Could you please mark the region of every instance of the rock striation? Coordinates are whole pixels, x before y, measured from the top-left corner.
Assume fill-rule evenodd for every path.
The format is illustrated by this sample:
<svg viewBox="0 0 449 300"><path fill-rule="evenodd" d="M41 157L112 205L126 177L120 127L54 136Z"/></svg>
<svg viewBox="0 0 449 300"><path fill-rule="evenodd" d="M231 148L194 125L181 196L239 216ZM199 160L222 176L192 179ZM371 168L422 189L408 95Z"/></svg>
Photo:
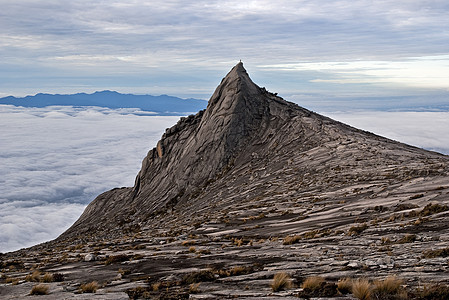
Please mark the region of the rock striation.
<svg viewBox="0 0 449 300"><path fill-rule="evenodd" d="M423 283L435 284L435 295L449 295L448 279L449 265L449 157L400 143L351 127L288 102L252 82L242 63L238 63L225 77L212 95L206 110L184 118L167 130L155 147L145 157L133 187L113 189L98 196L88 207L76 223L54 241L1 256L2 276L4 285L0 287L0 296L6 299L15 299L26 295L32 285L23 277L36 269L65 276L62 284L52 283L49 299L71 298L81 289L81 284L94 280L102 283L95 299L189 299L217 299L234 297L244 299L314 297L333 299L354 299L347 292L337 290L335 284L338 279L364 277L376 280L397 275L409 289L404 291L409 299L440 299L422 294L433 289L419 290ZM277 291L269 286L276 273L287 273L294 284L285 291ZM314 291L299 287L308 276L321 276L327 281Z"/></svg>

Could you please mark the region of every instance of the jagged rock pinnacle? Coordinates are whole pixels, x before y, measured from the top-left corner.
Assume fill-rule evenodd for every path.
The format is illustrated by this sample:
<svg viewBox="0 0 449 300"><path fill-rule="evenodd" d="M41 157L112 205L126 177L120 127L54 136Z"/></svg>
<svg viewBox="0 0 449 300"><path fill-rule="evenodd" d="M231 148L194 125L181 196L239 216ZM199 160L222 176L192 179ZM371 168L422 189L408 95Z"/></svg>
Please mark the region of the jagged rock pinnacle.
<svg viewBox="0 0 449 300"><path fill-rule="evenodd" d="M274 174L287 176L284 170L286 165L297 164L298 175L326 172L326 176L340 169L340 165L348 163L347 159L362 155L364 163L356 164L362 168L370 166L365 147L376 148L381 157L379 164L387 166L396 164L399 158L423 155L421 150L404 145L358 130L309 111L285 100L256 85L250 78L240 61L223 79L211 97L206 110L179 120L176 125L168 129L157 144L143 160L141 169L136 177L135 185L131 188L114 189L99 196L87 207L80 219L60 238L88 231L101 235L121 231L125 228L136 226L156 226L157 221L173 223L164 217L168 212L179 211L178 218L191 219L204 209L209 211L220 202L231 206L257 194L264 195L275 193L265 180ZM254 169L256 176L263 176L255 192L246 191ZM236 186L224 188L230 181ZM326 182L318 179L315 184Z"/></svg>

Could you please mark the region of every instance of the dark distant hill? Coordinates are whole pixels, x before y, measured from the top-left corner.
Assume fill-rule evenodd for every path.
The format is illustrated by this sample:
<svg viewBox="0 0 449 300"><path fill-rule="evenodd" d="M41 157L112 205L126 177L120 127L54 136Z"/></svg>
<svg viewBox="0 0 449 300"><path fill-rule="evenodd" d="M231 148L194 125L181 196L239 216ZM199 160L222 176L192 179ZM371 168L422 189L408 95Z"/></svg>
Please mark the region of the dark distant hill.
<svg viewBox="0 0 449 300"><path fill-rule="evenodd" d="M0 98L0 104L7 104L26 107L41 107L58 105L69 106L96 106L112 108L138 108L145 111L151 111L160 114L182 114L196 112L207 107L207 101L198 99L186 99L165 95L156 96L148 95L123 94L113 91L102 91L91 94L81 93L65 95L57 94L46 94L40 93L33 96L28 96L21 98L11 96Z"/></svg>

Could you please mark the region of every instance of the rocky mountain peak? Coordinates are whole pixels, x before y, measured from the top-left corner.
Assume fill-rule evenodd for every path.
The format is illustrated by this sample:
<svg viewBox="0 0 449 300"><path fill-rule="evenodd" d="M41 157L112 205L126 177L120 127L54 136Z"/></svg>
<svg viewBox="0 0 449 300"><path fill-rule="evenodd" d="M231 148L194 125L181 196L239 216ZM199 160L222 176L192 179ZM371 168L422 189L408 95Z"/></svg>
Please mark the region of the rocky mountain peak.
<svg viewBox="0 0 449 300"><path fill-rule="evenodd" d="M87 232L102 236L142 227L150 228L176 226L179 222L200 223L218 207L223 211L256 198L263 203L280 191L292 196L281 200L289 199L303 189L312 190L318 188L317 194L326 186L336 186L340 181L349 184L358 178L386 178L399 182L416 171L416 161L427 162L432 159L438 162L442 156L392 141L348 126L307 110L287 101L253 83L241 61L225 76L211 97L206 110L190 116L181 118L176 125L167 129L155 147L149 151L136 178L134 187L111 190L97 197L86 209L80 218L61 238ZM399 171L391 176L391 168ZM273 182L278 182L279 188L273 186ZM444 167L441 172L447 174Z"/></svg>
<svg viewBox="0 0 449 300"><path fill-rule="evenodd" d="M275 294L281 297L340 299L345 292L336 288L338 280L361 277L390 282L391 276L398 277L398 285L414 288L386 295L391 298L421 298L422 283L433 282L438 284L428 289L436 296L425 299L447 299L449 267L446 260L449 240L449 157L400 143L351 127L290 103L254 84L240 62L224 78L213 94L205 111L180 119L176 125L168 129L157 144L144 159L134 187L115 189L101 194L90 204L76 223L55 241L0 256L2 271L0 294L5 299L26 299L32 284L22 283L26 271L33 278L37 269L67 278L62 287L52 283L51 299L73 298L76 287L93 280L101 282L99 298L122 299L126 291L129 298L188 299L195 292L197 298L237 298L272 299L275 279L280 274L298 283L311 276L324 278L320 289L291 289ZM274 278L270 289L267 278ZM369 289L374 293L377 283Z"/></svg>

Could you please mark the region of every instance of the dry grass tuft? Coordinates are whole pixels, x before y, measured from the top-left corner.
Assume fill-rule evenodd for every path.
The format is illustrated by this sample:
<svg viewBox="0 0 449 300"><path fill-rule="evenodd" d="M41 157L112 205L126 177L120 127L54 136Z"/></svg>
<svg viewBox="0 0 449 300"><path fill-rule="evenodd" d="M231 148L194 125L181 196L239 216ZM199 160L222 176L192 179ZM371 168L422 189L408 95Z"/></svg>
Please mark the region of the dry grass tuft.
<svg viewBox="0 0 449 300"><path fill-rule="evenodd" d="M381 281L375 280L374 285L373 293L377 298L382 299L382 296L393 295L399 294L399 293L402 289L403 280L399 279L394 276L390 276L385 279Z"/></svg>
<svg viewBox="0 0 449 300"><path fill-rule="evenodd" d="M199 291L199 289L200 283L193 283L189 285L189 293L198 293Z"/></svg>
<svg viewBox="0 0 449 300"><path fill-rule="evenodd" d="M362 300L368 300L371 298L372 290L372 286L368 279L358 279L352 282L352 293L355 298Z"/></svg>
<svg viewBox="0 0 449 300"><path fill-rule="evenodd" d="M162 283L160 282L155 282L157 283L153 283L151 286L152 290L155 292L159 291L160 286L161 288Z"/></svg>
<svg viewBox="0 0 449 300"><path fill-rule="evenodd" d="M348 234L349 235L351 236L360 234L362 232L368 228L368 225L365 223L361 224L363 225L357 226L353 226L349 229Z"/></svg>
<svg viewBox="0 0 449 300"><path fill-rule="evenodd" d="M97 282L96 281L92 281L92 282L84 284L82 284L79 288L80 292L83 293L95 293L97 290L99 286Z"/></svg>
<svg viewBox="0 0 449 300"><path fill-rule="evenodd" d="M273 278L273 280L270 286L271 286L272 290L275 292L283 290L292 288L292 282L290 277L287 273L283 272L278 272L280 273L275 274Z"/></svg>
<svg viewBox="0 0 449 300"><path fill-rule="evenodd" d="M288 236L283 239L283 244L285 245L289 245L297 243L302 239L300 235L296 235L294 236Z"/></svg>
<svg viewBox="0 0 449 300"><path fill-rule="evenodd" d="M446 257L448 257L449 255L449 247L446 248L439 249L433 250L428 250L424 251L423 256L426 258Z"/></svg>
<svg viewBox="0 0 449 300"><path fill-rule="evenodd" d="M47 295L49 289L47 285L42 284L38 284L38 285L33 286L32 291L31 289L30 295Z"/></svg>
<svg viewBox="0 0 449 300"><path fill-rule="evenodd" d="M442 299L449 299L449 286L440 284L434 284L430 285L427 285L417 291L416 299L427 299L431 300Z"/></svg>
<svg viewBox="0 0 449 300"><path fill-rule="evenodd" d="M42 281L48 283L53 282L54 280L53 274L49 273L45 273L43 277L42 276Z"/></svg>
<svg viewBox="0 0 449 300"><path fill-rule="evenodd" d="M347 277L339 280L337 284L338 291L343 294L346 294L351 293L353 280L351 278L347 278Z"/></svg>
<svg viewBox="0 0 449 300"><path fill-rule="evenodd" d="M41 272L37 270L35 271L31 274L26 276L25 280L31 282L40 282L40 280Z"/></svg>
<svg viewBox="0 0 449 300"><path fill-rule="evenodd" d="M412 243L416 241L416 235L412 234L406 234L406 235L402 237L402 238L398 240L398 243L402 244L407 243Z"/></svg>
<svg viewBox="0 0 449 300"><path fill-rule="evenodd" d="M325 282L324 278L323 278L319 276L313 276L306 278L305 281L304 281L301 286L304 289L308 289L312 291L314 291L320 289Z"/></svg>

